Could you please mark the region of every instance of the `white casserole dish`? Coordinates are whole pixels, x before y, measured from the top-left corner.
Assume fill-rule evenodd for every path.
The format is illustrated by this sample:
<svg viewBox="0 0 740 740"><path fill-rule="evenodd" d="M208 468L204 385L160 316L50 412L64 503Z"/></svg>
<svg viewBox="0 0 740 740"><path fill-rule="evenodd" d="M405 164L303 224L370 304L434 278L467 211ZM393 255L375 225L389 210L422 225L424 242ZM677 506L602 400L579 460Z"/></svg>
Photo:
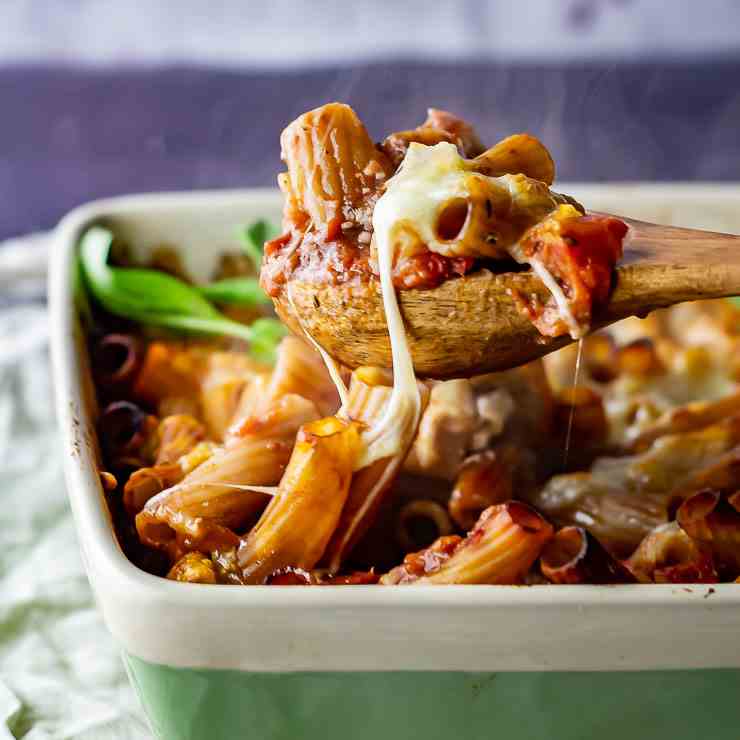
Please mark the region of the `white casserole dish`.
<svg viewBox="0 0 740 740"><path fill-rule="evenodd" d="M483 586L296 588L205 586L171 582L140 571L127 560L116 542L99 480L95 424L96 410L83 339L73 304L73 262L80 231L93 222L107 222L139 251L166 243L178 246L193 274L204 274L220 251L236 247L235 228L257 217L278 218L282 200L276 190L244 190L131 196L99 201L76 209L61 222L54 236L50 282L51 331L58 418L62 434L68 490L89 578L109 628L127 653L148 662L182 668L227 669L254 672L319 671L492 671L613 670L740 667L740 585L535 586L531 587ZM740 187L732 185L623 185L561 185L591 208L654 221L724 231L740 231Z"/></svg>

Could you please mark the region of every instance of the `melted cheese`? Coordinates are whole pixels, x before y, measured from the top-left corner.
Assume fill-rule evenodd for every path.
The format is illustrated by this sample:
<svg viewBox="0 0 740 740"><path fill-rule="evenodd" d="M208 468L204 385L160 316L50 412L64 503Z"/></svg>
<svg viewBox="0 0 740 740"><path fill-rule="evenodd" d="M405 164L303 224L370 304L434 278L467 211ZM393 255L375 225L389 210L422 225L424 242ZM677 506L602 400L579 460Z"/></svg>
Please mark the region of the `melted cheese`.
<svg viewBox="0 0 740 740"><path fill-rule="evenodd" d="M489 177L471 171L469 162L462 158L454 145L443 142L433 146L411 143L399 170L387 183L385 192L376 203L373 214L373 247L376 253L384 310L391 344L394 379L393 391L381 420L363 433L365 449L355 468L360 469L378 460L396 455L407 445L417 428L421 411L421 401L405 330L392 280L393 267L398 247L403 238L402 231L410 229L429 250L447 256L462 254L460 246L469 223L453 243L438 239L437 222L440 211L448 202L456 198L471 199L472 189L482 181L492 190L506 191L515 205L522 209L540 209L544 212L555 208L556 202L546 186L521 175L508 175ZM558 308L574 338L582 336L582 329L575 320L559 285L541 262L533 259L530 264L552 294ZM346 391L332 363L327 363L342 397L346 398ZM515 258L520 251L514 243L509 249Z"/></svg>
<svg viewBox="0 0 740 740"><path fill-rule="evenodd" d="M490 177L471 171L471 164L460 155L454 145L444 142L431 146L412 142L396 175L388 181L385 192L376 205L373 220L376 235L392 240L391 231L402 224L412 230L429 250L447 256L464 255L466 250L460 248L470 224L470 218L453 243L439 239L436 226L439 214L444 205L457 198L470 199L482 183L489 192L506 192L510 198L514 209L544 214L556 208L558 202L545 185L518 174L508 174L497 177ZM573 339L580 339L585 333L586 327L580 326L572 313L562 289L541 260L524 258L518 243L506 245L509 252L519 263L528 263L549 290ZM480 256L480 250L468 244L469 256ZM376 247L380 248L381 241L376 236Z"/></svg>
<svg viewBox="0 0 740 740"><path fill-rule="evenodd" d="M453 198L469 198L469 190L465 179L470 173L464 168L465 160L460 157L454 145L444 142L433 146L411 143L397 172L387 183L385 192L375 205L373 216L373 225L379 262L382 249L390 250L394 230L405 224L410 225L428 250L445 255L450 255L451 245L438 239L435 226L440 208ZM391 263L393 255L389 254Z"/></svg>
<svg viewBox="0 0 740 740"><path fill-rule="evenodd" d="M378 460L395 455L410 441L408 437L416 432L421 411L421 401L405 330L392 280L395 246L394 235L405 213L403 209L406 201L400 202L387 191L376 203L373 214L374 244L377 256L384 310L391 346L394 378L393 391L381 420L363 435L366 447L356 467L360 469Z"/></svg>

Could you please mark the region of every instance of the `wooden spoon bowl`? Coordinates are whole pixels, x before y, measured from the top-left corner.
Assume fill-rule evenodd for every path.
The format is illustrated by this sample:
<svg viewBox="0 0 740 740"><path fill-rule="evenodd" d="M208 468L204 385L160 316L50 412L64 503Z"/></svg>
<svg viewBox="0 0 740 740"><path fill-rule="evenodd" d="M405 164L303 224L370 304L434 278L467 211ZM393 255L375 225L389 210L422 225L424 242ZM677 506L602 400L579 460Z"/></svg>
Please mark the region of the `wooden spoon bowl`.
<svg viewBox="0 0 740 740"><path fill-rule="evenodd" d="M397 292L416 372L419 376L441 378L466 376L518 366L572 342L570 336L543 337L516 305L509 291L513 288L525 295L536 294L544 303L550 293L532 271L497 274L483 270L447 282L431 290L403 290ZM630 226L624 256L616 268L615 285L609 304L593 317L592 330L633 315L644 316L655 309L686 301L740 295L740 236L657 225L622 218ZM299 336L306 332L336 360L351 368L366 365L391 367L391 353L379 282L331 285L294 281L290 285L291 303L285 290L275 302L278 315Z"/></svg>

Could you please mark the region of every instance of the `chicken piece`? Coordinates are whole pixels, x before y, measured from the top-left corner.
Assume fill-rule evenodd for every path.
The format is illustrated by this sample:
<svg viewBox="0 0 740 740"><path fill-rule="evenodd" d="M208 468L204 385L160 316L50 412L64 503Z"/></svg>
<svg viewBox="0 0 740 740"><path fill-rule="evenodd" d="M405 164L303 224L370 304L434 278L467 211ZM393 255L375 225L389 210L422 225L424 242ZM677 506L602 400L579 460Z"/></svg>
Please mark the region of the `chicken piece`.
<svg viewBox="0 0 740 740"><path fill-rule="evenodd" d="M471 447L472 438L478 426L479 417L472 386L469 380L462 379L434 383L431 388L429 403L421 419L416 439L404 465L404 469L408 472L453 480L460 465Z"/></svg>
<svg viewBox="0 0 740 740"><path fill-rule="evenodd" d="M501 425L505 426L506 441L519 441L524 447L537 448L544 441L550 438L553 418L554 404L551 390L541 359L520 367L505 371L478 376L471 379L476 396L476 402L481 422L477 433L475 449L481 449L489 445L492 439L502 434Z"/></svg>
<svg viewBox="0 0 740 740"><path fill-rule="evenodd" d="M430 402L422 417L414 444L404 464L404 472L454 481L465 458L472 453L490 448L493 443L503 440L519 443L523 447L535 447L549 435L553 411L553 401L541 361L511 370L479 376L471 379L431 382ZM531 461L528 456L522 455L522 464L530 465Z"/></svg>

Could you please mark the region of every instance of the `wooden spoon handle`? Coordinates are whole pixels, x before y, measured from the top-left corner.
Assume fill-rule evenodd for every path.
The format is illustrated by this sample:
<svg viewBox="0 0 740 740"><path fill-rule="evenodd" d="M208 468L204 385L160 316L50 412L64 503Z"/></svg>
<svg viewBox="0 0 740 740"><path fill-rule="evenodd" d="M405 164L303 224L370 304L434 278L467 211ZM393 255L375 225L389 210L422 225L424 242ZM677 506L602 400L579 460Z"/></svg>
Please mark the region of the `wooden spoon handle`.
<svg viewBox="0 0 740 740"><path fill-rule="evenodd" d="M512 288L524 296L534 294L544 303L550 297L546 288L532 271L502 274L482 270L465 277L449 280L433 290L400 290L398 296L416 371L422 377L460 377L513 367L546 354L572 341L569 336L554 338L542 337L512 298ZM617 266L611 302L593 317L594 330L632 315L644 316L652 310L685 301L740 295L740 237L736 236L662 226L624 219L631 227L623 259ZM284 294L275 300L278 315L300 336L305 330L336 359L351 368L361 365L391 366L390 347L378 281L356 284L329 285L291 282L292 304Z"/></svg>
<svg viewBox="0 0 740 740"><path fill-rule="evenodd" d="M601 318L611 321L631 315L644 315L656 308L665 307L681 302L740 295L740 236L660 225L627 219L623 219L631 227L625 242L624 258L617 267L615 288L608 307Z"/></svg>

